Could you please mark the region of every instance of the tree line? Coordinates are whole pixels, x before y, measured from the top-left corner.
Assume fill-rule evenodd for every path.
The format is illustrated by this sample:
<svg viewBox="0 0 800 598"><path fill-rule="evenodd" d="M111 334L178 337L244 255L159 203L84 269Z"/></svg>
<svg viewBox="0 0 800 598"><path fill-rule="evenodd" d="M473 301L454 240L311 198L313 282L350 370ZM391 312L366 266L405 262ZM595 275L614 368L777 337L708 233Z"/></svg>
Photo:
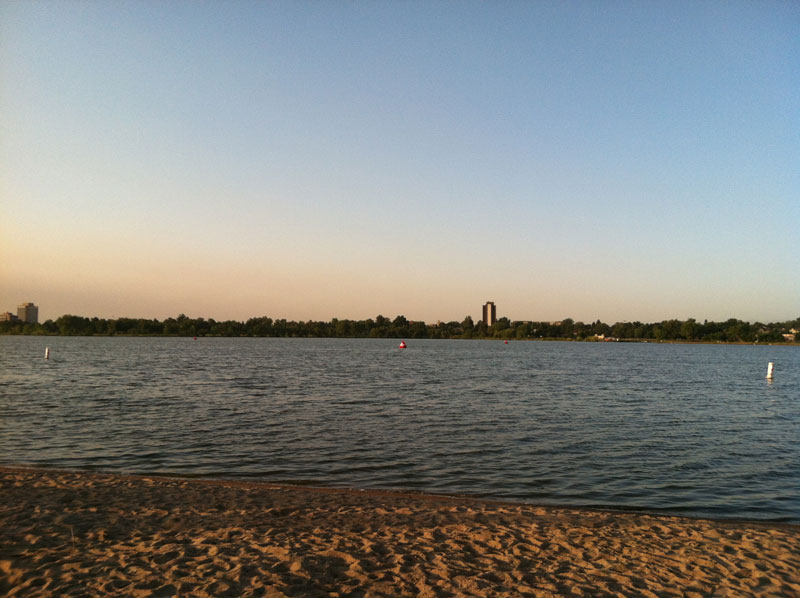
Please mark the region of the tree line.
<svg viewBox="0 0 800 598"><path fill-rule="evenodd" d="M607 340L646 340L659 341L775 343L800 341L800 318L790 321L764 324L759 322L751 323L735 319L719 322L672 319L654 323L618 322L611 325L598 321L587 323L567 319L557 322L512 321L507 318L499 318L493 326L466 316L462 321L438 322L434 324L409 320L401 314L392 319L380 315L366 320L333 319L329 321L291 321L266 317L255 317L244 321L192 318L182 315L164 320L137 318L108 319L68 315L42 323L0 322L0 334L87 336L103 336L126 335L131 336L308 337L447 339L497 339L501 340L562 339L590 341Z"/></svg>

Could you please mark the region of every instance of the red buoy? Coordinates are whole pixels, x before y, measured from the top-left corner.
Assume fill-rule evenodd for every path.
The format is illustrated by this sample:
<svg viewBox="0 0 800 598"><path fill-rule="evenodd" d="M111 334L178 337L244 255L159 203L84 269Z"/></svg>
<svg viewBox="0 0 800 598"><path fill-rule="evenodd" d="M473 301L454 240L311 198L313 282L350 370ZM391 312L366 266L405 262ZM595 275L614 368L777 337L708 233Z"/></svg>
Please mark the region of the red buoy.
<svg viewBox="0 0 800 598"><path fill-rule="evenodd" d="M400 349L405 349L407 346L405 342L406 341L401 341L400 345L399 346Z"/></svg>

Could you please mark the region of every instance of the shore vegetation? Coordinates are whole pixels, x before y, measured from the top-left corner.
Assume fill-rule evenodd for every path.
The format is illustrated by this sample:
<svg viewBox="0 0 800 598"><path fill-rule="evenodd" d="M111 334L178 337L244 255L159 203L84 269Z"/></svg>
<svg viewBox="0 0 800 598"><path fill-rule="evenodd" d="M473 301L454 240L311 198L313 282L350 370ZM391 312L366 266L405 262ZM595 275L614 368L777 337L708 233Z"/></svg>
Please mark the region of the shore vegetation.
<svg viewBox="0 0 800 598"><path fill-rule="evenodd" d="M365 320L335 319L328 321L292 321L267 317L254 317L245 321L192 318L183 314L163 320L125 317L112 319L68 315L36 324L13 321L0 322L0 334L13 335L112 336L255 337L317 337L366 338L543 340L618 341L656 341L750 343L800 343L800 319L765 324L758 322L753 323L732 319L722 322L671 319L653 323L631 322L604 323L599 320L588 324L568 318L557 322L513 321L503 317L491 326L467 316L461 321L439 322L431 324L420 321L410 321L401 314L392 319L379 315Z"/></svg>

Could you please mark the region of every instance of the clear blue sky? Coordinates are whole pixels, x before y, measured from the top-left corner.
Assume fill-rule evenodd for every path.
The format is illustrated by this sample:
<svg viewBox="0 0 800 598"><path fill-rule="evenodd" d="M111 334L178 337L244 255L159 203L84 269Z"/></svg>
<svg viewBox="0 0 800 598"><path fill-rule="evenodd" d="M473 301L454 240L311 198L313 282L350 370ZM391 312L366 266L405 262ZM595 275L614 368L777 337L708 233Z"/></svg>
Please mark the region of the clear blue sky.
<svg viewBox="0 0 800 598"><path fill-rule="evenodd" d="M786 320L800 314L800 2L27 2L5 1L0 13L0 312L34 300L43 319L65 314L162 318L179 314L236 320L261 315L299 320L403 315L428 321L477 317L483 301L494 300L502 317L539 320L657 321L668 318Z"/></svg>

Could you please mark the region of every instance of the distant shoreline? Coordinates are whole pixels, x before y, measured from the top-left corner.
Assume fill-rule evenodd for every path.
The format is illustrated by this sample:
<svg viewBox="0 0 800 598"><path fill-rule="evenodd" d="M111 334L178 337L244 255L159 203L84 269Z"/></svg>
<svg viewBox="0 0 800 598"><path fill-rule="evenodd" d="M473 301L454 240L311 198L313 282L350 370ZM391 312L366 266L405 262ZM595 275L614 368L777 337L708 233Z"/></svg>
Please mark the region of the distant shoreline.
<svg viewBox="0 0 800 598"><path fill-rule="evenodd" d="M361 338L520 340L561 340L599 342L678 342L722 344L797 344L800 339L800 319L767 324L745 322L733 319L723 322L669 320L656 323L618 322L611 326L598 321L588 324L568 319L556 322L513 321L502 317L490 326L481 321L475 322L468 316L461 322L453 321L430 324L420 321L410 321L400 315L393 320L380 316L368 320L290 321L266 317L252 318L245 321L219 321L181 316L164 320L121 318L111 320L66 315L43 323L25 323L18 321L0 321L0 335L9 334L59 336L236 337Z"/></svg>
<svg viewBox="0 0 800 598"><path fill-rule="evenodd" d="M562 338L558 337L536 338L514 338L476 337L468 338L460 336L442 338L418 338L413 340L446 340L500 342L568 342L602 344L670 344L693 345L769 346L800 347L800 342L778 342L701 340L669 339L661 340L649 339L625 338L609 340L604 340L589 338ZM333 339L350 340L354 339L377 340L401 340L415 338L408 336L393 336L379 337L357 336L313 336L259 335L223 335L207 334L203 335L181 334L148 334L126 333L102 334L67 334L40 332L12 332L0 331L0 337L85 338L197 338L218 339L223 338L234 339L277 338L313 339Z"/></svg>

